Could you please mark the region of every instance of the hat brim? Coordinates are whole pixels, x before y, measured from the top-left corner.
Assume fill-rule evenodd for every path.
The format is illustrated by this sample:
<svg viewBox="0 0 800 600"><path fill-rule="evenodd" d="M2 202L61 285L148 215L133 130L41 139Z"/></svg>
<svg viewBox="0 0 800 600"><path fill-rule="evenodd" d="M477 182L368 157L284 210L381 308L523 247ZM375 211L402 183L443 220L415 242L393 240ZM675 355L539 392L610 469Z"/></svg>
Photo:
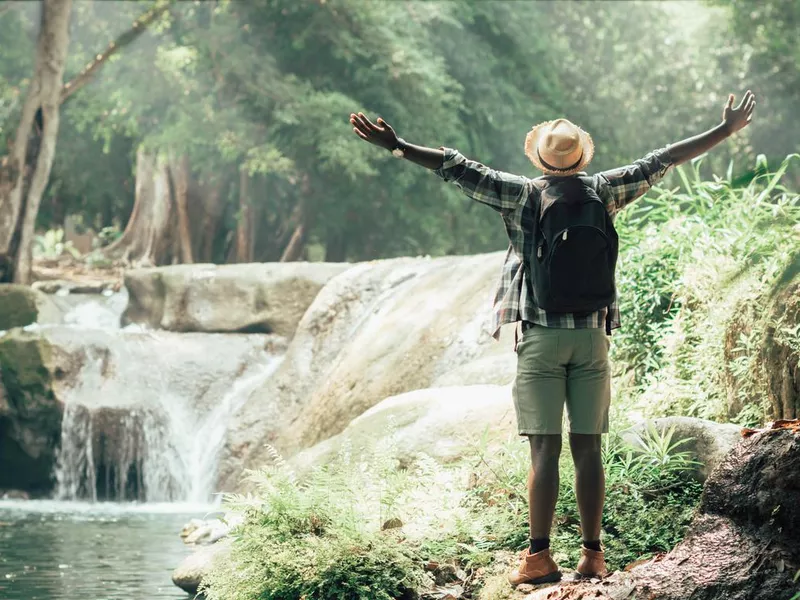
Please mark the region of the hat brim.
<svg viewBox="0 0 800 600"><path fill-rule="evenodd" d="M547 121L534 126L530 132L526 135L524 147L526 155L536 168L547 174L566 176L580 172L591 162L594 152L594 145L591 136L585 131L579 127L575 126L579 132L582 149L582 157L579 163L571 169L565 170L558 170L550 168L544 165L539 157L537 149L539 141L545 130L546 126L550 125L554 121Z"/></svg>

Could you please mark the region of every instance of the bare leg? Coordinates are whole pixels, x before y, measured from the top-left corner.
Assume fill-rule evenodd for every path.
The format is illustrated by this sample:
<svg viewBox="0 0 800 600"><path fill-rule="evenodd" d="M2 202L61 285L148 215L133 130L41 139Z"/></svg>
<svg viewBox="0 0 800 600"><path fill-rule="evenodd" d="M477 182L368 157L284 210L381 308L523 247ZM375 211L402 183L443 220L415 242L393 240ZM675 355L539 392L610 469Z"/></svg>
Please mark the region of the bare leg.
<svg viewBox="0 0 800 600"><path fill-rule="evenodd" d="M529 514L530 534L531 539L549 538L550 530L552 525L559 488L559 472L558 465L562 441L560 433L555 435L530 435L531 463L528 479Z"/></svg>
<svg viewBox="0 0 800 600"><path fill-rule="evenodd" d="M575 467L575 490L581 522L581 527L584 541L595 541L600 539L601 523L605 492L605 477L602 463L601 446L601 435L579 434L570 434L570 445Z"/></svg>

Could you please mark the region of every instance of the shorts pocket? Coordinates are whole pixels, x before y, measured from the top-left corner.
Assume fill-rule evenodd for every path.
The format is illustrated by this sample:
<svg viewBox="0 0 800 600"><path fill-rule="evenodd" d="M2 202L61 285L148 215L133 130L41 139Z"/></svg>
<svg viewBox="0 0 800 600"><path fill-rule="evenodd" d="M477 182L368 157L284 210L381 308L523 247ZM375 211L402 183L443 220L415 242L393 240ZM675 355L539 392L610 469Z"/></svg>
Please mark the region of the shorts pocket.
<svg viewBox="0 0 800 600"><path fill-rule="evenodd" d="M540 373L558 369L559 336L557 330L549 330L543 327L533 327L527 331L524 337L519 343L517 349L518 360L517 369L518 374L531 373Z"/></svg>

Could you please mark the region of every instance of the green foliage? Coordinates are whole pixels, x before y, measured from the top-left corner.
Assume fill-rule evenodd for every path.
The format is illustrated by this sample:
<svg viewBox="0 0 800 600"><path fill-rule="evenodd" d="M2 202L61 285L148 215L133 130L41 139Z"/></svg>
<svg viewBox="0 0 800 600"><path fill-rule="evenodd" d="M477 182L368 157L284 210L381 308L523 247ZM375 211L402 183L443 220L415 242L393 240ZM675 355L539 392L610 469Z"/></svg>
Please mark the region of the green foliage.
<svg viewBox="0 0 800 600"><path fill-rule="evenodd" d="M44 234L35 236L33 252L35 257L41 259L53 260L58 258L67 253L76 259L81 254L74 248L70 241L64 241L64 230L59 228L46 231Z"/></svg>
<svg viewBox="0 0 800 600"><path fill-rule="evenodd" d="M351 131L346 116L357 109L386 118L409 141L431 146L448 145L500 170L534 175L521 148L526 130L539 121L564 115L585 126L594 136L597 150L593 169L624 165L648 150L705 129L717 119L727 93L744 85L743 73L754 70L728 30L730 16L738 29L746 2L735 2L732 10L700 3L492 2L397 2L256 0L247 2L178 2L142 36L102 67L93 80L62 107L61 132L50 184L42 203L39 226L56 228L67 214L82 214L96 228L126 223L133 203L135 150L139 146L188 154L192 172L193 228L203 224L208 212L202 204L208 180L221 181L223 205L214 260L224 262L239 209L239 170L248 171L257 260L277 260L292 234L300 197L305 204L307 246L324 249L329 260L361 260L402 255L475 253L505 248L505 234L495 215L466 201L454 186L360 141ZM0 76L0 141L13 130L20 98L31 69L37 5L30 2L0 15L0 43L5 50ZM83 1L74 5L66 79L71 78L152 3ZM713 153L714 164L706 160L706 172L720 171L731 156L753 156L747 130ZM648 312L666 311L663 295L653 294L635 318L644 322ZM773 118L757 118L752 128L764 140L777 130ZM791 124L783 120L777 137L789 152ZM654 273L661 265L653 264L642 268ZM762 69L771 81L783 80ZM759 7L759 20L770 12ZM736 35L751 36L743 27Z"/></svg>
<svg viewBox="0 0 800 600"><path fill-rule="evenodd" d="M683 442L672 443L670 431L663 435L651 430L644 437L639 448L628 447L617 435L607 437L603 458L606 474L606 500L602 528L610 568L618 569L633 561L671 548L682 538L699 498L701 486L691 479L690 473L694 464L688 453L678 450ZM462 552L458 558L470 564L483 564L489 556L487 552L503 548L523 548L528 542L526 484L529 465L529 451L526 445L516 443L506 445L502 452L482 455L481 459L490 475L482 484L471 490L469 498L473 518L477 520L468 548L475 548L475 553ZM561 463L561 482L556 512L556 526L551 536L551 546L555 557L563 564L573 566L579 558L581 542L577 504L573 488L574 472L571 460L564 454Z"/></svg>
<svg viewBox="0 0 800 600"><path fill-rule="evenodd" d="M615 336L614 361L631 369L630 385L624 392L645 411L715 418L732 418L744 424L756 424L764 419L767 381L762 372L765 346L776 338L794 345L794 322L782 312L771 308L778 293L796 280L800 251L800 195L789 191L781 182L796 157L789 157L774 174L760 166L755 177L743 187L735 187L727 180L702 181L696 166L691 174L680 171L684 189L661 189L652 198L629 209L617 220L621 241L619 276L623 327ZM778 332L769 338L764 333L769 329Z"/></svg>
<svg viewBox="0 0 800 600"><path fill-rule="evenodd" d="M229 508L244 513L245 521L235 532L232 561L217 566L204 583L208 600L292 600L299 598L322 600L362 600L399 598L422 583L423 571L414 547L393 529L381 530L382 524L391 518L399 518L400 501L411 488L411 475L398 468L390 432L387 445L380 448L369 464L351 460L349 445L345 445L334 463L315 469L302 483L275 452L275 465L250 475L257 488L255 496L230 496Z"/></svg>
<svg viewBox="0 0 800 600"><path fill-rule="evenodd" d="M476 445L475 454L459 465L444 467L422 454L403 469L398 461L391 431L363 462L354 460L347 442L335 460L300 479L276 453L274 465L251 475L257 489L254 495L228 497L228 508L243 514L245 520L235 531L232 558L216 564L204 583L209 600L294 599L303 597L318 599L399 598L432 582L423 569L425 562L454 563L469 573L493 564L497 553L522 548L528 541L526 480L529 467L528 445L509 441L499 449L489 449L486 436ZM603 527L610 565L617 569L632 561L672 547L682 536L699 498L700 486L688 477L694 463L667 431L663 436L652 429L643 434L635 450L612 435L604 446L603 459L607 474L607 499ZM577 508L572 485L574 474L570 461L564 461L553 546L557 558L566 566L578 560L580 546ZM399 518L403 529L381 531L381 523Z"/></svg>

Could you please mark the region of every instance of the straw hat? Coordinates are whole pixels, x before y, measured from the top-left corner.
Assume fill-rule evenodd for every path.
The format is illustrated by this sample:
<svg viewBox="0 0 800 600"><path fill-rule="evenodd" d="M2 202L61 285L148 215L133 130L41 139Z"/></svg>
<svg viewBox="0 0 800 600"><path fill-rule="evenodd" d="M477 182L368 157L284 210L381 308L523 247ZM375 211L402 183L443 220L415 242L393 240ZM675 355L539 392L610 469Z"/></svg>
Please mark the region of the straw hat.
<svg viewBox="0 0 800 600"><path fill-rule="evenodd" d="M571 175L581 171L591 161L594 151L593 141L589 134L566 119L557 120L544 122L534 126L525 139L525 154L535 166L546 174L561 175Z"/></svg>

